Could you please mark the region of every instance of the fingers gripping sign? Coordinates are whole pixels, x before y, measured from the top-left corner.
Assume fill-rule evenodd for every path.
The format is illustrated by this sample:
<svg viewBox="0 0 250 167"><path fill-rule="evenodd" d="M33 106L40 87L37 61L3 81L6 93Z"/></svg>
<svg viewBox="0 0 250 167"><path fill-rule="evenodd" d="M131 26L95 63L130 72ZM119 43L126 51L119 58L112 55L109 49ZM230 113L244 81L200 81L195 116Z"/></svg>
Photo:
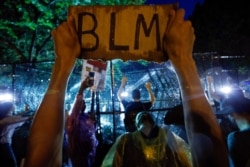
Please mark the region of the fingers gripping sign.
<svg viewBox="0 0 250 167"><path fill-rule="evenodd" d="M194 29L192 26L191 22L189 20L187 21L184 20L185 11L182 9L178 9L180 10L171 10L169 13L169 17L163 40L163 49L165 53L170 58L172 62L175 61L180 61L180 59L185 59L186 56L193 56L188 53L192 53L193 45L195 40ZM187 41L189 41L187 46L186 43ZM179 55L183 55L184 56L179 56Z"/></svg>
<svg viewBox="0 0 250 167"><path fill-rule="evenodd" d="M57 27L56 29L52 30L52 36L55 43L55 47L56 53L57 58L61 56L62 55L67 55L72 56L76 58L80 55L80 50L81 50L79 41L77 35L76 30L75 21L73 17L69 16L66 22L62 23L61 26ZM59 46L64 46L64 48L63 48ZM69 33L66 33L67 32Z"/></svg>

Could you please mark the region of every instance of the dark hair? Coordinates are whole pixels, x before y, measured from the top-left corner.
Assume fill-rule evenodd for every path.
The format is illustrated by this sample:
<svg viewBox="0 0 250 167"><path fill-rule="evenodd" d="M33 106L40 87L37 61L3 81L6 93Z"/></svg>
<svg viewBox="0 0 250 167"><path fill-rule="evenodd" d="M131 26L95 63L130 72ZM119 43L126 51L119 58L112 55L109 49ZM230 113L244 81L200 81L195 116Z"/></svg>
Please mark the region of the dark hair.
<svg viewBox="0 0 250 167"><path fill-rule="evenodd" d="M250 114L250 99L243 97L230 97L225 99L221 102L220 107L220 111L216 114L225 114L238 113L238 114L242 113L246 113Z"/></svg>
<svg viewBox="0 0 250 167"><path fill-rule="evenodd" d="M180 105L178 105L168 110L165 115L164 120L164 124L168 125L173 124L184 125L184 118L183 107L181 103Z"/></svg>
<svg viewBox="0 0 250 167"><path fill-rule="evenodd" d="M132 95L133 99L140 99L141 95L139 89L136 89L132 91Z"/></svg>
<svg viewBox="0 0 250 167"><path fill-rule="evenodd" d="M153 127L155 123L153 115L146 111L141 111L143 112L139 112L136 116L136 127L138 127L143 123L146 121L149 122Z"/></svg>

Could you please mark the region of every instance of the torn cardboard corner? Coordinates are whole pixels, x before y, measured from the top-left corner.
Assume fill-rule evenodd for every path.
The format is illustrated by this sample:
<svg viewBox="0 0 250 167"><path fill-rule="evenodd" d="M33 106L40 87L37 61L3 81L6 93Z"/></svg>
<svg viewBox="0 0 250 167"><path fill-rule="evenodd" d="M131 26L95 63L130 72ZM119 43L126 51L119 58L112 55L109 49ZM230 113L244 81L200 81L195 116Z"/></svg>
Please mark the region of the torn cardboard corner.
<svg viewBox="0 0 250 167"><path fill-rule="evenodd" d="M82 50L80 58L85 59L100 59L105 61L114 59L131 60L138 60L143 59L143 60L159 62L167 61L169 59L163 55L162 48L162 40L167 24L169 11L172 9L176 9L176 4L169 4L165 5L151 5L129 6L71 6L68 10L68 14L73 16L76 21L77 31Z"/></svg>

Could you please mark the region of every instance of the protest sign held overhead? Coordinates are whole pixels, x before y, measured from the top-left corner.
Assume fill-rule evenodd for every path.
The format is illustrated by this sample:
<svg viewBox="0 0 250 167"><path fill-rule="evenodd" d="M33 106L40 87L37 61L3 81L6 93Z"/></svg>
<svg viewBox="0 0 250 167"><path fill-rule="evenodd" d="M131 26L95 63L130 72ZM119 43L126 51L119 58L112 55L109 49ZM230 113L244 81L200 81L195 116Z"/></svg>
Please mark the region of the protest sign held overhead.
<svg viewBox="0 0 250 167"><path fill-rule="evenodd" d="M168 14L171 9L175 9L177 5L175 4L170 4L166 5L149 5L127 6L71 6L68 10L68 14L73 16L76 20L77 32L81 45L82 51L80 58L85 59L100 59L105 61L114 59L131 60L138 60L142 59L150 61L160 62L167 61L167 57L164 56L162 50L162 41L168 20Z"/></svg>

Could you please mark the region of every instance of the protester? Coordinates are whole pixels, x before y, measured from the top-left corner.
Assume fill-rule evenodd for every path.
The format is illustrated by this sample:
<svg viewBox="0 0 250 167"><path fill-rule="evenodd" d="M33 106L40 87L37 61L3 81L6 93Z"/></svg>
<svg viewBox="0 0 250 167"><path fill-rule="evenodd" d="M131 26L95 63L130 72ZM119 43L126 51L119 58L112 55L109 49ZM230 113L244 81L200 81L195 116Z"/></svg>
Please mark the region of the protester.
<svg viewBox="0 0 250 167"><path fill-rule="evenodd" d="M116 141L111 148L104 159L101 167L121 166L128 167L132 166L155 167L155 166L164 167L168 166L173 167L181 166L190 167L192 166L190 151L188 145L180 138L175 135L170 131L164 129L157 125L152 114L148 112L144 111L145 112L139 112L136 117L136 123L137 130L134 132L128 132L118 137Z"/></svg>
<svg viewBox="0 0 250 167"><path fill-rule="evenodd" d="M176 72L179 82L183 101L184 117L189 142L191 149L194 166L211 167L215 167L228 166L228 157L226 145L223 141L222 134L216 119L204 93L199 77L195 63L192 57L193 46L195 38L194 31L190 21L183 21L185 12L182 8L178 10L170 10L168 18L168 23L164 34L163 45L163 49L169 58ZM29 167L62 166L62 146L64 126L64 100L67 83L71 72L74 66L76 59L80 54L80 46L75 27L75 21L70 15L67 20L51 32L55 43L55 48L56 58L48 89L39 107L32 125L30 133L27 158L24 166Z"/></svg>
<svg viewBox="0 0 250 167"><path fill-rule="evenodd" d="M239 129L230 133L227 137L227 144L229 152L230 158L230 166L233 167L246 167L250 166L250 112L250 99L245 98L243 94L239 93L237 94L232 94L221 102L221 111L218 113L225 115L230 115L235 121Z"/></svg>
<svg viewBox="0 0 250 167"><path fill-rule="evenodd" d="M151 87L151 83L147 82L145 85L150 97L150 101L144 102L141 101L141 93L139 89L134 89L132 92L132 96L133 100L131 101L127 101L122 95L124 89L126 84L127 84L127 77L123 77L121 83L120 87L117 94L119 100L122 104L125 109L125 115L124 122L125 128L127 132L132 132L136 130L135 123L135 118L138 112L143 111L149 111L150 109L153 105L155 101L155 97Z"/></svg>
<svg viewBox="0 0 250 167"><path fill-rule="evenodd" d="M217 122L216 118L203 90L199 77L195 63L192 57L192 51L195 38L194 31L190 21L183 21L184 14L184 10L181 9L176 11L171 10L170 12L168 25L164 35L163 46L165 53L169 58L176 72L180 86L183 104L184 119L189 142L191 149L194 166L210 167L213 166L228 166L228 156L225 143L224 143L221 131ZM134 165L134 166L144 164L142 165L153 166L153 162L159 166L167 165L162 157L163 155L151 161L148 160L149 156L144 152L147 145L142 149L141 154L137 154L138 150L142 144L137 144L144 141L144 139L138 140L141 142L135 142L133 145L136 149L132 151L129 149L131 144L125 144L130 142L128 135L131 135L134 140L136 139L135 134L140 132L136 131L132 133L127 133L118 138L115 144L114 144L104 160L103 165L104 167L113 166L119 166L119 163L123 165L127 163ZM163 153L165 150L159 151L157 148L151 149L150 153L159 152ZM147 128L146 132L149 134L154 131ZM132 160L126 157L129 155ZM166 154L165 156L171 156Z"/></svg>
<svg viewBox="0 0 250 167"><path fill-rule="evenodd" d="M1 165L5 165L7 167L17 167L18 164L17 159L12 146L12 138L14 133L16 129L17 128L21 126L27 121L31 119L33 117L27 116L17 115L13 115L14 111L15 108L13 103L11 102L0 102L0 158L0 163Z"/></svg>
<svg viewBox="0 0 250 167"><path fill-rule="evenodd" d="M228 134L233 131L238 130L238 128L234 120L233 121L229 115L221 114L220 113L220 107L221 103L228 95L232 94L236 94L241 92L241 91L239 92L240 89L235 86L231 85L232 87L230 88L233 88L231 92L226 94L227 93L222 93L221 91L215 90L215 85L213 77L210 75L209 74L206 78L207 84L207 92L210 103L213 107L214 113L215 113L219 124L223 134L224 138L225 142L226 141ZM243 93L242 94L243 96Z"/></svg>
<svg viewBox="0 0 250 167"><path fill-rule="evenodd" d="M89 167L93 166L95 159L98 142L95 135L96 129L94 120L91 117L91 115L85 111L86 107L84 99L84 90L94 85L93 79L90 79L90 77L87 77L81 84L81 85L75 100L71 112L67 117L66 122L66 129L68 141L68 151L71 162L73 166L74 167Z"/></svg>

